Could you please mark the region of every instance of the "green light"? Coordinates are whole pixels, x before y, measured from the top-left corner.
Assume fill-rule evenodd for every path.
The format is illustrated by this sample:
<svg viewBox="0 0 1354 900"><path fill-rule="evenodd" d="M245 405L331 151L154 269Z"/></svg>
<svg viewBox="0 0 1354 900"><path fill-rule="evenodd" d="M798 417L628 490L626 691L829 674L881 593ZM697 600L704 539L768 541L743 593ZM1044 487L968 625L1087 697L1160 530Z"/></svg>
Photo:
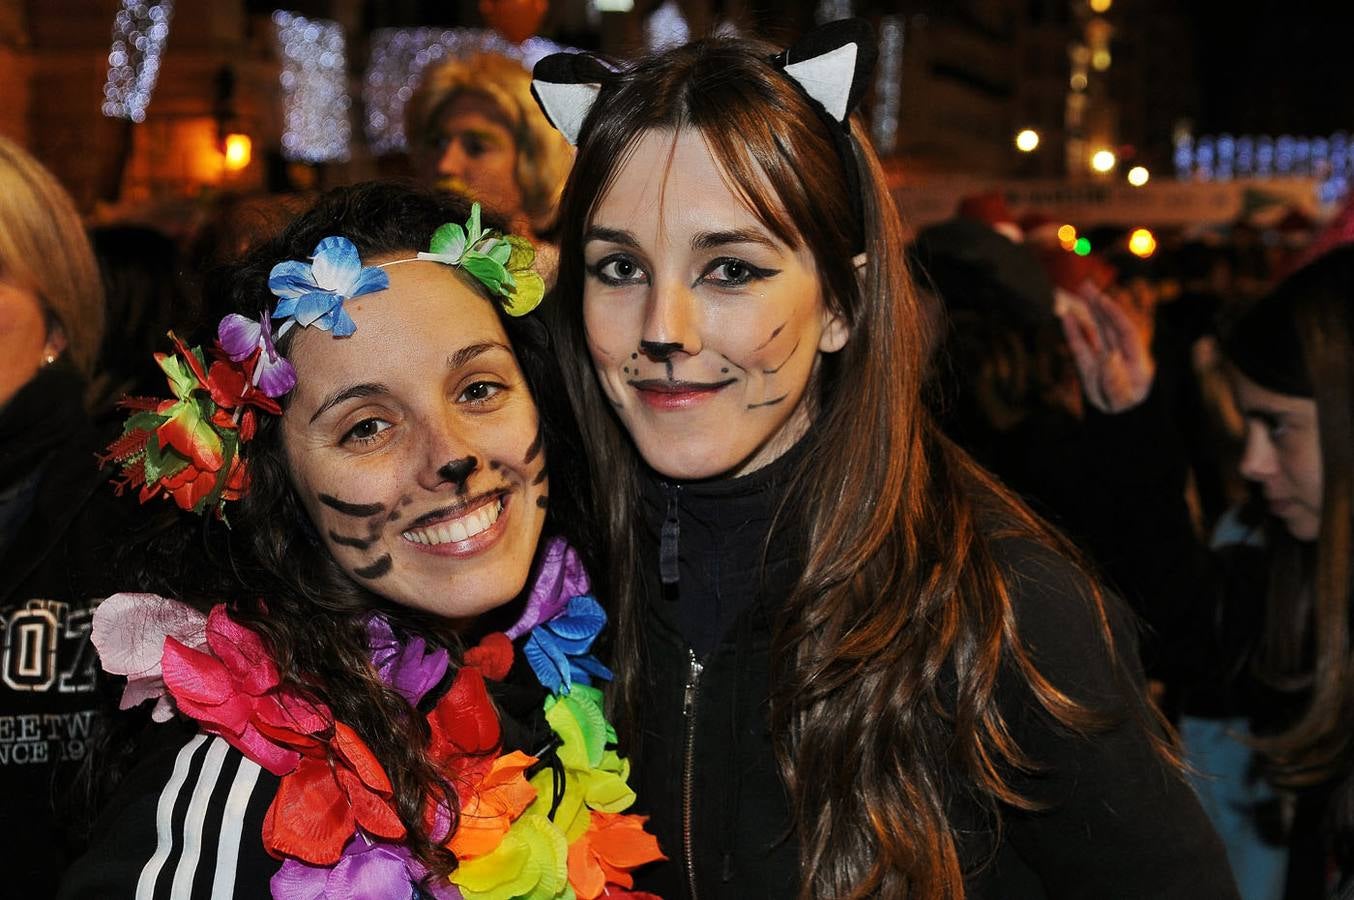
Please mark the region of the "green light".
<svg viewBox="0 0 1354 900"><path fill-rule="evenodd" d="M1091 244L1088 238L1084 237L1080 237L1075 242L1073 249L1074 253L1080 256L1087 256L1091 251Z"/></svg>

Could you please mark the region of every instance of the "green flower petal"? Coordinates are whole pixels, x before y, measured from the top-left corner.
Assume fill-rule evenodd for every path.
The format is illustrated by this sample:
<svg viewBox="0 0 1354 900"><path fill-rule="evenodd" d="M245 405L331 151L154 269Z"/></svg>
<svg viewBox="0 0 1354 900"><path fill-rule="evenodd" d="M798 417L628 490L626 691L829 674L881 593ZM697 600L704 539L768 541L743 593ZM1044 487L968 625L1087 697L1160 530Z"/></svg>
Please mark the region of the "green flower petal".
<svg viewBox="0 0 1354 900"><path fill-rule="evenodd" d="M504 306L505 310L510 316L519 317L531 312L539 305L545 294L545 286L542 277L533 270L512 272L516 283L513 292L505 299Z"/></svg>
<svg viewBox="0 0 1354 900"><path fill-rule="evenodd" d="M453 223L446 223L439 227L434 233L430 242L429 249L430 254L435 254L439 257L439 261L454 265L459 262L467 246L467 238L465 232L460 225Z"/></svg>
<svg viewBox="0 0 1354 900"><path fill-rule="evenodd" d="M476 251L466 251L462 259L462 267L485 286L492 295L502 295L504 291L504 283L508 276L507 270L498 262Z"/></svg>

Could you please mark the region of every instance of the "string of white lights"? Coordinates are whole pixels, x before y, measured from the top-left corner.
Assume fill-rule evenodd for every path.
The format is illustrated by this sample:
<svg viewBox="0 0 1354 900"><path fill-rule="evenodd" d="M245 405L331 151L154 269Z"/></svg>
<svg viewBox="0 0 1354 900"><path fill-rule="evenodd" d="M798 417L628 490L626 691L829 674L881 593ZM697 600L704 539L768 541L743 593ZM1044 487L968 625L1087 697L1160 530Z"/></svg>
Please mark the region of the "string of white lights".
<svg viewBox="0 0 1354 900"><path fill-rule="evenodd" d="M902 62L904 46L904 18L898 15L887 15L882 17L879 28L879 54L875 85L875 101L872 119L872 136L877 152L884 154L892 153L896 148L900 116L902 89Z"/></svg>
<svg viewBox="0 0 1354 900"><path fill-rule="evenodd" d="M337 22L307 18L281 10L273 12L276 42L283 65L280 78L284 104L283 157L313 163L345 160L349 159L351 142L350 103L347 86L346 46L342 28Z"/></svg>
<svg viewBox="0 0 1354 900"><path fill-rule="evenodd" d="M150 2L146 0L122 0L122 6L115 16L102 109L105 116L142 122L158 77L161 56L168 34L173 11L173 0Z"/></svg>
<svg viewBox="0 0 1354 900"><path fill-rule="evenodd" d="M493 30L458 28L411 27L378 29L371 34L369 62L363 84L363 98L366 112L365 129L371 151L378 155L402 151L407 145L404 129L404 110L428 65L489 51L518 60L529 69L541 58L551 53L570 49L538 37L531 37L519 45L510 42Z"/></svg>

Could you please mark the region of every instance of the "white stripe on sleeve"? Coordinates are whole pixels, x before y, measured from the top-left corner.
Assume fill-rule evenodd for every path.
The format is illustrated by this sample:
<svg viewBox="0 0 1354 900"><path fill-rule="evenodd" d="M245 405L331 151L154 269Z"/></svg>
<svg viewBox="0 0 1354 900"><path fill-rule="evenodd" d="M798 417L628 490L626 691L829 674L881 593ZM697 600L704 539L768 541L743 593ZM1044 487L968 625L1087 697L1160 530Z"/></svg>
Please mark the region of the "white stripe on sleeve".
<svg viewBox="0 0 1354 900"><path fill-rule="evenodd" d="M187 743L179 752L170 778L162 791L157 804L156 826L157 848L140 873L135 896L136 900L152 900L159 874L172 849L173 843L172 814L181 789L188 776L193 754L207 739L206 734L199 734Z"/></svg>
<svg viewBox="0 0 1354 900"><path fill-rule="evenodd" d="M261 771L261 766L247 758L242 758L226 802L220 834L212 892L212 900L232 900L243 824L249 801Z"/></svg>
<svg viewBox="0 0 1354 900"><path fill-rule="evenodd" d="M188 808L183 829L183 848L179 859L171 889L171 898L190 898L201 851L203 832L208 804L217 784L223 763L230 746L223 738L214 737L207 753Z"/></svg>

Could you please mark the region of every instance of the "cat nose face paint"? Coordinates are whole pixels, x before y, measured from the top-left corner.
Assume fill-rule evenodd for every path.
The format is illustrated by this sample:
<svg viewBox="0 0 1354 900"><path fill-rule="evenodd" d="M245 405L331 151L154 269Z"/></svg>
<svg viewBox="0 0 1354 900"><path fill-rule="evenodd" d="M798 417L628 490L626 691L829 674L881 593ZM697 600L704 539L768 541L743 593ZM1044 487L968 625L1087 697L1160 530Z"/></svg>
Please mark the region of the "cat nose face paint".
<svg viewBox="0 0 1354 900"><path fill-rule="evenodd" d="M806 398L815 383L819 354L842 348L847 328L826 308L814 259L806 248L793 248L780 241L730 189L698 130L646 132L598 205L584 239L586 278L583 310L589 350L602 387L647 463L668 478L689 479L743 474L764 466L784 453L808 428L810 412Z"/></svg>
<svg viewBox="0 0 1354 900"><path fill-rule="evenodd" d="M296 335L289 355L301 378L283 417L284 443L297 492L334 559L355 581L391 601L453 619L473 617L518 595L526 582L544 520L548 483L536 409L506 336L489 302L443 265L419 262L389 268L389 289L344 304L359 328L342 341L309 329Z"/></svg>

